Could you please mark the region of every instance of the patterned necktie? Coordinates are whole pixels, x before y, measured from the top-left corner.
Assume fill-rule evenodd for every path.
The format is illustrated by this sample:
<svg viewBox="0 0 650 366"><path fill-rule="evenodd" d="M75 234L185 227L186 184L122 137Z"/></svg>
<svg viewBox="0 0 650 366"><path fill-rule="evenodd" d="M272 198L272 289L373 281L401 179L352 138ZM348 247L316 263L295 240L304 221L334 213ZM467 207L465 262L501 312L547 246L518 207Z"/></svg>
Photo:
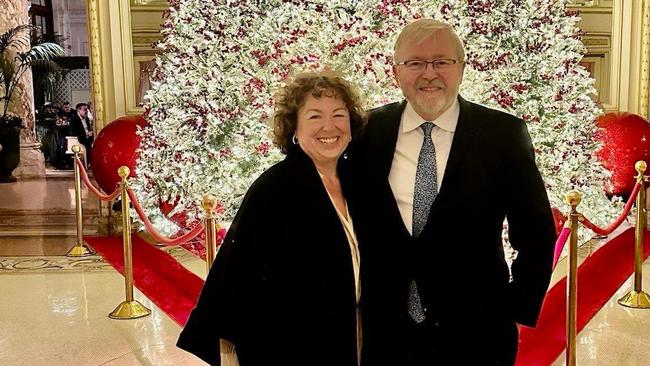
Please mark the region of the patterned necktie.
<svg viewBox="0 0 650 366"><path fill-rule="evenodd" d="M431 122L424 122L421 126L424 133L424 138L419 155L415 183L413 206L413 214L412 233L413 237L418 237L421 233L426 225L431 207L436 197L438 191L437 182L437 172L435 147L431 138L431 132L435 125Z"/></svg>
<svg viewBox="0 0 650 366"><path fill-rule="evenodd" d="M414 238L419 236L423 230L427 222L431 207L438 191L437 184L437 171L435 147L431 138L431 132L435 125L431 122L424 122L421 126L424 133L424 137L418 160L415 183L413 206L413 215L412 234ZM417 287L416 281L412 279L409 286L408 307L408 312L413 321L420 323L425 320L425 315Z"/></svg>

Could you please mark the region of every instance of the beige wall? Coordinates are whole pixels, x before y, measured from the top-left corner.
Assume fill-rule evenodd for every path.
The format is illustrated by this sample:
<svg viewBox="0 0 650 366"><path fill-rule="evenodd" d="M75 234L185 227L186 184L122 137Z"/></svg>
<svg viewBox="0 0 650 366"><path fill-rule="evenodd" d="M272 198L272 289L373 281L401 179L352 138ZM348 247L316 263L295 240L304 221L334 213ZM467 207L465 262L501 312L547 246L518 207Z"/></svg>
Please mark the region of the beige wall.
<svg viewBox="0 0 650 366"><path fill-rule="evenodd" d="M642 115L647 118L649 113L648 106L650 99L648 92L648 83L650 76L648 68L650 47L650 0L588 0L580 2L587 4L575 8L581 11L582 20L580 26L586 33L584 39L588 52L583 61L596 79L596 85L599 92L598 98L607 111L624 111Z"/></svg>
<svg viewBox="0 0 650 366"><path fill-rule="evenodd" d="M610 80L612 61L612 7L600 5L591 7L579 7L582 19L579 25L584 32L583 42L587 49L587 53L581 63L589 70L596 81L595 86L599 93L594 97L606 106L612 104L610 86L611 78Z"/></svg>

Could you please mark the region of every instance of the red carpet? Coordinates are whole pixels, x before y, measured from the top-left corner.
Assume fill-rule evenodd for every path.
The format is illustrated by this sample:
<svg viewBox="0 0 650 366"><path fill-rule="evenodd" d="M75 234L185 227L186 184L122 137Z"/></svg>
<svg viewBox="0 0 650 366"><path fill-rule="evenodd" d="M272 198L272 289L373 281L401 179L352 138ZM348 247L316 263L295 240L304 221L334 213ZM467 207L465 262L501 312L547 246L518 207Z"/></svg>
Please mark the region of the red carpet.
<svg viewBox="0 0 650 366"><path fill-rule="evenodd" d="M577 325L578 331L582 330L587 323L604 305L628 278L634 271L634 228L631 228L608 242L589 257L578 269L578 292ZM566 276L549 290L545 298L537 328L533 329L527 328L523 329L520 338L519 352L516 365L521 366L546 366L555 361L565 347L566 297ZM644 259L650 254L650 233L646 232L644 236Z"/></svg>
<svg viewBox="0 0 650 366"><path fill-rule="evenodd" d="M197 300L204 281L186 269L167 253L152 246L139 237L133 236L134 283L137 288L180 325L184 325ZM634 240L634 229L631 228L608 242L589 257L578 269L578 330L583 329L586 324L602 307L633 272ZM565 348L565 331L566 277L550 289L545 298L537 328L533 329L526 328L521 331L517 366L527 366L550 365ZM86 241L114 267L122 273L123 267L123 257L121 237L87 237ZM645 236L644 259L650 254L650 233ZM122 299L115 299L117 305Z"/></svg>
<svg viewBox="0 0 650 366"><path fill-rule="evenodd" d="M195 305L204 282L203 280L185 268L167 253L152 246L137 235L132 235L133 259L133 270L134 286L138 289L162 310L181 326L185 324L190 313ZM118 237L85 237L86 242L92 246L97 252L119 272L123 274L123 251L122 236ZM114 300L116 307L124 298Z"/></svg>

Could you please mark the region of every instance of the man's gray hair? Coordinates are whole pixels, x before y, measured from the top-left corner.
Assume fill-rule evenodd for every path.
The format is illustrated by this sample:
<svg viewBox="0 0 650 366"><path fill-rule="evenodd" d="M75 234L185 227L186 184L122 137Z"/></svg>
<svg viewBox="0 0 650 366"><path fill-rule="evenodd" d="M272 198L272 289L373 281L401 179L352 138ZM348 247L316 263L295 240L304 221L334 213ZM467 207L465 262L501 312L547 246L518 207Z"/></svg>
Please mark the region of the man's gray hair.
<svg viewBox="0 0 650 366"><path fill-rule="evenodd" d="M462 41L460 39L451 25L443 22L432 19L420 19L413 22L404 27L397 39L394 46L394 61L397 62L396 55L399 48L406 42L413 42L417 45L438 31L445 30L449 32L456 44L458 60L460 62L465 62L465 53Z"/></svg>

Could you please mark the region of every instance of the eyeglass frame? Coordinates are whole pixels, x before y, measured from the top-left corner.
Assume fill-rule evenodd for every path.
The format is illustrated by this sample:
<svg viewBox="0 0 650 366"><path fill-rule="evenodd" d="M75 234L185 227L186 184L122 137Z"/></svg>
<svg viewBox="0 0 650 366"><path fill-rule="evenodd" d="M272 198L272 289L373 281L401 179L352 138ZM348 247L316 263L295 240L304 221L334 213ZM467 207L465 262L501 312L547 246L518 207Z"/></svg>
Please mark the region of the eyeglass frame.
<svg viewBox="0 0 650 366"><path fill-rule="evenodd" d="M424 72L427 68L430 63L433 69L438 71L441 70L445 70L449 67L464 63L464 61L448 58L438 58L440 59L435 59L431 61L419 60L408 60L396 63L394 64L397 66L405 66L407 70L415 72ZM412 62L420 62L424 63L424 67L421 70L409 69L408 64L408 63ZM441 61L452 61L452 63L441 68L436 66L436 62L440 62Z"/></svg>

